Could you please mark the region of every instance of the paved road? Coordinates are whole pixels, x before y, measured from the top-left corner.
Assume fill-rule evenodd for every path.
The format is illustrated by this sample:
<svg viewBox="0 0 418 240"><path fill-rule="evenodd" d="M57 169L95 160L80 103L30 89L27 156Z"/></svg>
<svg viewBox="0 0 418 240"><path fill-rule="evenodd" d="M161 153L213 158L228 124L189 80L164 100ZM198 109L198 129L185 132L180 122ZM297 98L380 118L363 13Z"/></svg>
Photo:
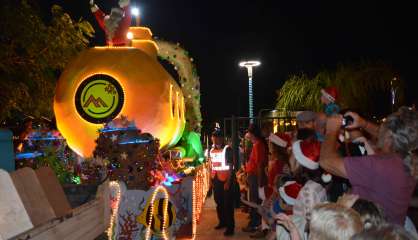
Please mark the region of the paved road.
<svg viewBox="0 0 418 240"><path fill-rule="evenodd" d="M201 221L197 227L197 233L196 240L224 240L247 239L251 239L248 233L241 232L241 230L248 222L248 214L242 213L240 209L235 210L235 220L236 224L235 235L231 237L224 237L223 234L224 230L215 230L214 227L218 224L216 213L215 204L213 199L209 198L206 202L202 214Z"/></svg>

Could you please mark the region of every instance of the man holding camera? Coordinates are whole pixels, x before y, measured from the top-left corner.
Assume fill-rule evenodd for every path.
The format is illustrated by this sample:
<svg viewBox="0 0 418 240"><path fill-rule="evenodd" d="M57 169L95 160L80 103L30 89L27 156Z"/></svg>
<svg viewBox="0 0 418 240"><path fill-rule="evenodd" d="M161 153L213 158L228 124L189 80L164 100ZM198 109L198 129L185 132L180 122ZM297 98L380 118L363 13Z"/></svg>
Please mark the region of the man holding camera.
<svg viewBox="0 0 418 240"><path fill-rule="evenodd" d="M405 218L412 194L415 188L416 181L415 167L417 159L416 153L418 146L418 114L414 109L403 107L396 112L387 117L385 122L378 126L365 120L355 113L351 112L346 113L345 116L352 118L352 123L345 126L348 129L362 128L371 135L377 138L377 150L375 155L356 157L341 157L337 152L337 137L343 122L343 116L339 115L330 116L327 120L325 141L321 148L320 165L323 169L337 176L347 178L350 182L353 188L353 193L358 195L362 198L378 203L384 210L388 218L389 222L401 225L404 225Z"/></svg>

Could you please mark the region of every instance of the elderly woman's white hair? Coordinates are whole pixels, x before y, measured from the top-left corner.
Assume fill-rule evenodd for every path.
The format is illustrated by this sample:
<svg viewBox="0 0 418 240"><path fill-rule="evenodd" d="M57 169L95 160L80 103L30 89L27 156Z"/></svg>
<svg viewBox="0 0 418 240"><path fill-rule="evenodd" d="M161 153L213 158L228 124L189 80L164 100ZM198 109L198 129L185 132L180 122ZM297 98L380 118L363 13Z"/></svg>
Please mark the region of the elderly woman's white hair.
<svg viewBox="0 0 418 240"><path fill-rule="evenodd" d="M416 240L417 238L406 231L403 227L397 225L383 224L385 225L377 226L373 227L367 230L361 232L355 235L350 239L352 240L384 240L388 239L405 240Z"/></svg>
<svg viewBox="0 0 418 240"><path fill-rule="evenodd" d="M359 232L363 230L363 225L359 214L354 210L335 203L328 203L322 204L316 206L312 212L311 215L309 227L309 240L348 240L354 235Z"/></svg>
<svg viewBox="0 0 418 240"><path fill-rule="evenodd" d="M398 111L394 113L387 117L386 121L382 125L381 133L384 134L385 130L389 130L389 134L391 141L392 150L397 153L400 154L404 161L405 166L412 176L417 177L415 173L417 171L416 166L416 160L417 158L416 153L418 146L418 112L410 108L405 107L401 107Z"/></svg>

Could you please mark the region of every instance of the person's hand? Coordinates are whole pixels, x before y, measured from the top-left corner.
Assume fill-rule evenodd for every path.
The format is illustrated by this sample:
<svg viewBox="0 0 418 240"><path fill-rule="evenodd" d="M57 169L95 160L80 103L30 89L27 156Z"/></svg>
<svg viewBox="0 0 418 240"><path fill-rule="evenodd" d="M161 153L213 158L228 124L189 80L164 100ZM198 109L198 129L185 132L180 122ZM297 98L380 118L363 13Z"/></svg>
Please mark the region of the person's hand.
<svg viewBox="0 0 418 240"><path fill-rule="evenodd" d="M326 127L326 133L333 133L338 132L341 128L343 119L342 115L336 115L338 114L331 116L327 118Z"/></svg>
<svg viewBox="0 0 418 240"><path fill-rule="evenodd" d="M95 13L95 12L99 10L99 8L94 2L94 0L90 0L90 6L91 12Z"/></svg>
<svg viewBox="0 0 418 240"><path fill-rule="evenodd" d="M282 225L290 234L292 240L299 240L300 238L299 233L296 226L293 222L291 218L287 215L283 213L280 213L276 215L275 214L274 218L277 224Z"/></svg>
<svg viewBox="0 0 418 240"><path fill-rule="evenodd" d="M359 198L359 195L354 194L350 194L344 193L343 195L338 198L337 203L347 208L351 208L354 204Z"/></svg>
<svg viewBox="0 0 418 240"><path fill-rule="evenodd" d="M349 124L351 125L346 126L346 129L354 129L362 127L364 127L366 123L367 122L356 113L354 112L348 112L343 116L349 116L353 118L353 123Z"/></svg>
<svg viewBox="0 0 418 240"><path fill-rule="evenodd" d="M291 218L287 215L283 213L278 213L274 218L276 221L276 223L281 225L285 228L290 232L291 230L296 228L296 227Z"/></svg>

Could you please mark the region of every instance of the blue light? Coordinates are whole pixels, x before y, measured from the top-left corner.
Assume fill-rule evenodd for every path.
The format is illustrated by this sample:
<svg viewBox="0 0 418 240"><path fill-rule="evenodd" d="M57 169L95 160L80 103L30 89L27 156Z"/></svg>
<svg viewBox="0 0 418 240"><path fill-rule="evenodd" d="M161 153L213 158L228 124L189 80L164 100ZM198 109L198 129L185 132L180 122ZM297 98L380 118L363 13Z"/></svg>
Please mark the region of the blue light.
<svg viewBox="0 0 418 240"><path fill-rule="evenodd" d="M121 145L132 144L139 144L150 143L151 141L152 140L137 139L133 139L135 140L131 140L118 143Z"/></svg>
<svg viewBox="0 0 418 240"><path fill-rule="evenodd" d="M163 186L164 185L168 187L171 187L172 186L171 182L165 182L167 181L163 182Z"/></svg>
<svg viewBox="0 0 418 240"><path fill-rule="evenodd" d="M59 140L64 140L64 138L56 137L29 137L28 139L32 141L44 141Z"/></svg>
<svg viewBox="0 0 418 240"><path fill-rule="evenodd" d="M35 158L41 156L45 155L44 154L39 152L28 152L26 153L20 153L16 154L15 158L18 159L30 159Z"/></svg>
<svg viewBox="0 0 418 240"><path fill-rule="evenodd" d="M178 180L178 177L174 176L169 176L166 172L165 175L165 182L164 180L163 185L167 186L169 187L173 185L172 183Z"/></svg>
<svg viewBox="0 0 418 240"><path fill-rule="evenodd" d="M135 127L128 127L124 128L107 128L101 129L98 131L104 133L109 132L123 131L134 130L139 130Z"/></svg>

